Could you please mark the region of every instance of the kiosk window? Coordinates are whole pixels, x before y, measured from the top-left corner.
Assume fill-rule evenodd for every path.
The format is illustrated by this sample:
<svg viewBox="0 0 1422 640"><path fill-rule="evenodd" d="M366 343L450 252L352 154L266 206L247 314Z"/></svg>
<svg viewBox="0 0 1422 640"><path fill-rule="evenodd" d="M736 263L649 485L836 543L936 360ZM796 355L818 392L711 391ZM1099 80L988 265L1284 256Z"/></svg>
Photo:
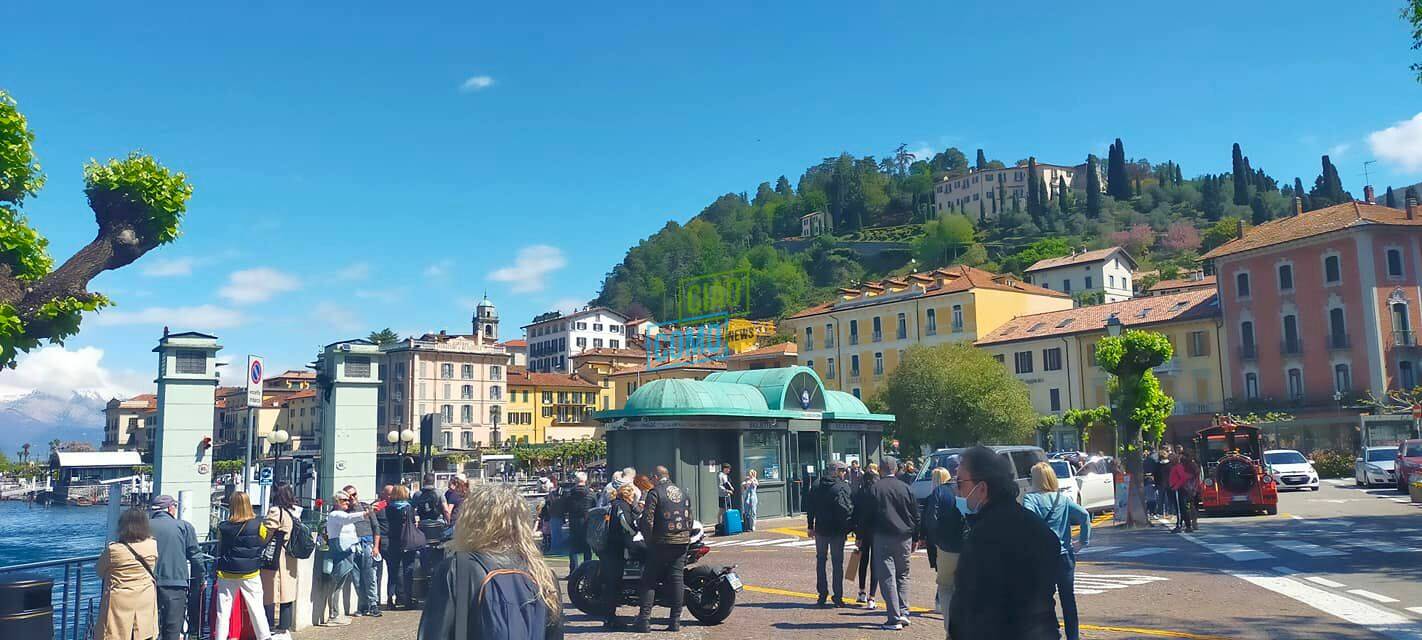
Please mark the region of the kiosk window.
<svg viewBox="0 0 1422 640"><path fill-rule="evenodd" d="M743 466L743 470L756 470L760 481L778 481L782 480L780 456L781 442L781 437L779 433L768 431L753 431L745 434Z"/></svg>

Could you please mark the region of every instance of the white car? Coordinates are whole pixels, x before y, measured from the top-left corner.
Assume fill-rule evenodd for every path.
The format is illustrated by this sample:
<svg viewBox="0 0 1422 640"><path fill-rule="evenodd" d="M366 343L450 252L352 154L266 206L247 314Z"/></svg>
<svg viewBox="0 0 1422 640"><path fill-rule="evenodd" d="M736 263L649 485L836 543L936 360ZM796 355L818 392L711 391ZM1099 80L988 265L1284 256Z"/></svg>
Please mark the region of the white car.
<svg viewBox="0 0 1422 640"><path fill-rule="evenodd" d="M1393 446L1368 447L1363 450L1362 455L1355 460L1355 482L1357 486L1386 485L1390 486L1396 484L1394 465L1397 448Z"/></svg>
<svg viewBox="0 0 1422 640"><path fill-rule="evenodd" d="M1285 489L1310 489L1318 492L1320 486L1318 473L1311 462L1301 453L1295 450L1268 450L1263 453L1266 468L1280 490Z"/></svg>
<svg viewBox="0 0 1422 640"><path fill-rule="evenodd" d="M1060 487L1059 491L1073 500L1090 512L1106 511L1115 508L1115 488L1112 475L1109 471L1109 466L1102 460L1100 464L1089 463L1082 468L1082 475L1077 475L1070 463L1064 460L1049 461L1058 479ZM1105 473L1099 472L1101 468L1108 469Z"/></svg>

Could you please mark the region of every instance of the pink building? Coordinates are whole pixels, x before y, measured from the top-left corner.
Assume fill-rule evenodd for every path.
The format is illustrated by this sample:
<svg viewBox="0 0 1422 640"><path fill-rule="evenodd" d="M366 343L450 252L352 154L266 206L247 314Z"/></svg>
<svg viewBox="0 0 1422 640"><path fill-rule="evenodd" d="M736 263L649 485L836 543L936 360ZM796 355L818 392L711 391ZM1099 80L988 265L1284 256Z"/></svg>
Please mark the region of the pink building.
<svg viewBox="0 0 1422 640"><path fill-rule="evenodd" d="M1202 256L1213 263L1227 336L1233 355L1228 385L1233 397L1227 405L1237 412L1252 409L1289 411L1304 421L1313 413L1315 422L1356 425L1355 413L1344 410L1349 401L1369 390L1379 397L1388 389L1417 387L1422 353L1417 331L1422 325L1422 213L1415 204L1404 210L1357 202L1297 214L1257 226ZM1347 445L1338 434L1317 434L1335 445Z"/></svg>

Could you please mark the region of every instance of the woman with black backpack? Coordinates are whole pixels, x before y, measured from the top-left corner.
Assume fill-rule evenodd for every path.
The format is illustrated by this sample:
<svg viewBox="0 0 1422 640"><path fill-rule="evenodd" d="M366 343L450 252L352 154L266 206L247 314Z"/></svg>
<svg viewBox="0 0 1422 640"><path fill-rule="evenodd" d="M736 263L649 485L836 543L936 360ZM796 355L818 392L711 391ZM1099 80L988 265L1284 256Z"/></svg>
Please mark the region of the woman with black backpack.
<svg viewBox="0 0 1422 640"><path fill-rule="evenodd" d="M217 576L216 584L217 602L213 638L228 638L229 626L236 595L240 592L255 637L259 640L271 640L263 603L264 599L262 583L259 577L267 534L266 528L255 515L246 492L236 491L229 498L229 518L218 525L219 539L216 564Z"/></svg>
<svg viewBox="0 0 1422 640"><path fill-rule="evenodd" d="M261 571L262 584L268 623L272 630L274 640L282 640L289 637L295 621L293 607L297 595L298 569L299 564L288 546L301 513L291 484L283 481L276 484L272 490L271 506L268 510L263 525L273 534L268 546L276 543L276 548L268 552L270 558Z"/></svg>
<svg viewBox="0 0 1422 640"><path fill-rule="evenodd" d="M389 500L384 511L387 522L388 545L384 555L387 568L387 591L392 605L397 608L410 606L411 578L407 573L412 553L406 550L406 534L415 522L414 509L411 503L409 488L403 484L395 484L391 490Z"/></svg>
<svg viewBox="0 0 1422 640"><path fill-rule="evenodd" d="M561 640L564 634L561 599L556 576L545 562L534 536L532 510L512 486L483 482L471 483L443 561L431 576L429 595L419 623L418 640Z"/></svg>

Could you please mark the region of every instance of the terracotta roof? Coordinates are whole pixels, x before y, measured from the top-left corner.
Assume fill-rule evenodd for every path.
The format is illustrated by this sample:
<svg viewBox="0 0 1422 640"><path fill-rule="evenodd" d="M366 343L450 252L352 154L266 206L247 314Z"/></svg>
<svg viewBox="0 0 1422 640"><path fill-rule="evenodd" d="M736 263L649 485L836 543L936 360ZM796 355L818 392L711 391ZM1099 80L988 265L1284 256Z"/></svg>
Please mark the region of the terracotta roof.
<svg viewBox="0 0 1422 640"><path fill-rule="evenodd" d="M1150 292L1163 293L1178 289L1201 288L1205 287L1214 288L1216 285L1216 275L1210 275L1199 278L1189 278L1165 280L1161 280L1146 290Z"/></svg>
<svg viewBox="0 0 1422 640"><path fill-rule="evenodd" d="M796 343L792 342L786 342L755 349L731 355L728 359L749 359L761 357L781 355L794 356L798 355L798 348Z"/></svg>
<svg viewBox="0 0 1422 640"><path fill-rule="evenodd" d="M695 369L711 371L719 371L727 369L724 360L704 360L692 362L687 358L681 358L676 360L653 362L650 367L645 365L634 367L619 369L609 374L609 377L674 369Z"/></svg>
<svg viewBox="0 0 1422 640"><path fill-rule="evenodd" d="M1126 256L1126 259L1134 265L1134 260L1120 247L1111 247L1103 249L1083 252L1070 255L1040 260L1026 269L1024 273L1079 264L1083 264L1107 260L1114 253L1119 252Z"/></svg>
<svg viewBox="0 0 1422 640"><path fill-rule="evenodd" d="M507 347L521 348L527 347L527 341L523 339L515 339L504 341L498 344Z"/></svg>
<svg viewBox="0 0 1422 640"><path fill-rule="evenodd" d="M1201 259L1211 259L1258 249L1266 248L1277 244L1368 225L1390 225L1414 227L1422 227L1422 218L1408 220L1405 211L1382 206L1356 202L1350 202L1269 221L1246 230L1243 237L1234 239L1204 254Z"/></svg>
<svg viewBox="0 0 1422 640"><path fill-rule="evenodd" d="M629 348L619 348L615 349L606 347L587 349L572 357L573 359L591 356L646 358L646 350Z"/></svg>
<svg viewBox="0 0 1422 640"><path fill-rule="evenodd" d="M901 278L927 284L924 296L932 296L963 292L976 288L1015 292L1069 299L1069 294L1030 284L1010 274L997 274L964 265L956 265L927 272L910 274ZM833 311L835 304L845 301L835 300L802 310L788 318L809 317ZM840 295L857 295L861 289L851 288L840 288ZM860 286L866 289L880 290L885 286L880 283L867 283ZM879 304L871 297L864 301L864 307ZM896 302L903 298L893 298L882 303Z"/></svg>
<svg viewBox="0 0 1422 640"><path fill-rule="evenodd" d="M280 401L281 405L293 400L307 398L312 398L316 396L316 390L312 389L306 389L289 394L283 397Z"/></svg>
<svg viewBox="0 0 1422 640"><path fill-rule="evenodd" d="M313 371L307 370L289 370L279 375L273 376L269 379L287 378L310 379L314 380L317 374Z"/></svg>
<svg viewBox="0 0 1422 640"><path fill-rule="evenodd" d="M507 385L512 386L562 387L599 388L596 384L591 383L575 375L559 373L529 372L523 367L510 367L507 377Z"/></svg>
<svg viewBox="0 0 1422 640"><path fill-rule="evenodd" d="M975 342L979 346L1056 336L1104 331L1108 319L1114 314L1127 329L1165 322L1214 317L1220 313L1216 292L1212 290L1194 290L1171 295L1137 298L1119 302L1015 317Z"/></svg>

